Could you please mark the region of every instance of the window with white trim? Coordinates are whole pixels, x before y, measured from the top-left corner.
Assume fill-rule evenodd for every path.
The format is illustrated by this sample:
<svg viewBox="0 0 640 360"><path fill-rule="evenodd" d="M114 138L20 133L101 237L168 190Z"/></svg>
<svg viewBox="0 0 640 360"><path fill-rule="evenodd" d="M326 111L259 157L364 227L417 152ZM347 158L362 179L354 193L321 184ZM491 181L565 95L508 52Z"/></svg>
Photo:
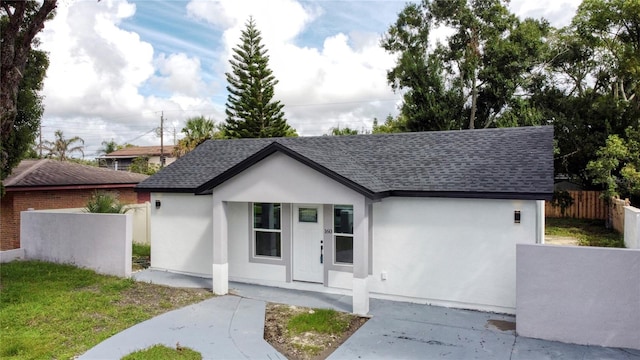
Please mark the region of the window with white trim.
<svg viewBox="0 0 640 360"><path fill-rule="evenodd" d="M334 258L334 263L339 264L353 264L353 205L334 205Z"/></svg>
<svg viewBox="0 0 640 360"><path fill-rule="evenodd" d="M277 203L253 203L253 222L254 248L253 255L257 257L264 257L281 258L282 251L281 240L282 235L281 224L281 204Z"/></svg>

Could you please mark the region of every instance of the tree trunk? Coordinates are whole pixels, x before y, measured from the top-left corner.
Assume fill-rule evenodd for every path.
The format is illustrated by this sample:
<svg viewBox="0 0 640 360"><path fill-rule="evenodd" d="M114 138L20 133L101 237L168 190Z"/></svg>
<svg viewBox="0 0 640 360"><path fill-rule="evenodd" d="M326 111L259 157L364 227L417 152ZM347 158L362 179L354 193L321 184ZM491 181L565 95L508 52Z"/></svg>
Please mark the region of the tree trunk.
<svg viewBox="0 0 640 360"><path fill-rule="evenodd" d="M477 75L475 69L474 72L472 82L472 97L471 110L469 122L469 129L474 129L475 127L475 119L476 115L477 105L478 92L476 84L477 84Z"/></svg>

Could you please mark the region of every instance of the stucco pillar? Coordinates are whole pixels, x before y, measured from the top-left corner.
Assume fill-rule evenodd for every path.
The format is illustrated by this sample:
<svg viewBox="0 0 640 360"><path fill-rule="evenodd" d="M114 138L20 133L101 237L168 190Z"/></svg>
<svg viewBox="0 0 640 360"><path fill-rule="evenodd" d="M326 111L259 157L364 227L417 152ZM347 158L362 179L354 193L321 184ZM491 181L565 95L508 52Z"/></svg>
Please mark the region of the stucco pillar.
<svg viewBox="0 0 640 360"><path fill-rule="evenodd" d="M366 315L369 311L369 291L368 284L369 262L369 207L364 200L354 204L354 233L353 256L353 313L361 315Z"/></svg>
<svg viewBox="0 0 640 360"><path fill-rule="evenodd" d="M214 193L213 200L213 259L212 270L213 292L217 295L224 295L228 293L228 235L227 203L217 198Z"/></svg>
<svg viewBox="0 0 640 360"><path fill-rule="evenodd" d="M545 231L545 200L536 200L536 244L544 244L545 236L544 237Z"/></svg>

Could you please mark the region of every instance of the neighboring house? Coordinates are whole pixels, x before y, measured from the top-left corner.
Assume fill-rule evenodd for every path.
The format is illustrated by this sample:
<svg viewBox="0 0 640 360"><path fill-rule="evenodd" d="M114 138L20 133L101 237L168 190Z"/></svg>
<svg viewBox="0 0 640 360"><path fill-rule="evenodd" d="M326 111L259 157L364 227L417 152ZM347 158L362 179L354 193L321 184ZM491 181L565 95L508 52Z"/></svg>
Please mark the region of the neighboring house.
<svg viewBox="0 0 640 360"><path fill-rule="evenodd" d="M160 165L161 161L161 154L164 154L165 166L170 164L177 159L173 156L174 145L165 145L164 147L158 146L136 146L126 147L115 151L97 158L101 167L105 167L116 170L128 171L135 158L147 158L150 165Z"/></svg>
<svg viewBox="0 0 640 360"><path fill-rule="evenodd" d="M369 296L509 313L515 313L516 245L542 243L544 234L544 200L550 200L553 192L553 127L524 127L495 129L391 134L264 139L210 140L138 185L137 191L151 192L151 216L152 268L210 277L216 294L227 294L229 280L300 289L347 292L353 294L353 311L362 315L368 312Z"/></svg>
<svg viewBox="0 0 640 360"><path fill-rule="evenodd" d="M121 172L63 161L44 159L40 160L23 160L3 183L6 192L1 198L0 235L0 250L8 250L20 248L20 212L30 209L39 210L85 207L91 196L98 190L117 192L122 203L135 203L148 201L148 193L135 193L134 187L149 176L133 173Z"/></svg>

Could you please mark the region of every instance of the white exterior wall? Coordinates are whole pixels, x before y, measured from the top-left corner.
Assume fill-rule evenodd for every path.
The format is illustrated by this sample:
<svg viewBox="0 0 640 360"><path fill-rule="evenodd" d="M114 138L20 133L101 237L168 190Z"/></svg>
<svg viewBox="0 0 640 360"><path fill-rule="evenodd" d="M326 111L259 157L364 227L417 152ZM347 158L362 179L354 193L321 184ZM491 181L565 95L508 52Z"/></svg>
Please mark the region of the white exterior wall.
<svg viewBox="0 0 640 360"><path fill-rule="evenodd" d="M150 164L156 165L160 165L160 156L150 156L148 162ZM165 166L167 166L172 163L176 161L177 159L169 154L165 154Z"/></svg>
<svg viewBox="0 0 640 360"><path fill-rule="evenodd" d="M263 283L272 281L279 282L286 282L286 266L278 265L257 263L249 262L250 227L249 210L248 203L229 203L227 208L228 214L228 248L229 276L231 280L237 281Z"/></svg>
<svg viewBox="0 0 640 360"><path fill-rule="evenodd" d="M192 194L162 193L151 193L151 267L153 268L206 276L211 276L213 225L211 195L196 196ZM155 205L157 199L161 202L161 206L158 210Z"/></svg>
<svg viewBox="0 0 640 360"><path fill-rule="evenodd" d="M514 313L516 304L516 244L536 244L536 201L472 199L420 198L386 198L373 206L373 274L369 285L373 296L382 294L397 296L439 305L503 312ZM521 224L514 223L514 210L521 210ZM386 272L387 280L381 280L382 272Z"/></svg>

